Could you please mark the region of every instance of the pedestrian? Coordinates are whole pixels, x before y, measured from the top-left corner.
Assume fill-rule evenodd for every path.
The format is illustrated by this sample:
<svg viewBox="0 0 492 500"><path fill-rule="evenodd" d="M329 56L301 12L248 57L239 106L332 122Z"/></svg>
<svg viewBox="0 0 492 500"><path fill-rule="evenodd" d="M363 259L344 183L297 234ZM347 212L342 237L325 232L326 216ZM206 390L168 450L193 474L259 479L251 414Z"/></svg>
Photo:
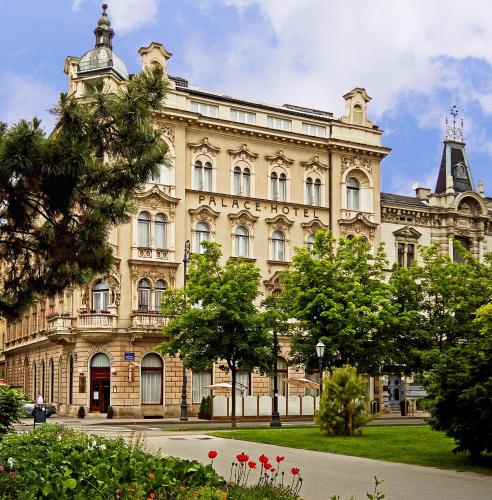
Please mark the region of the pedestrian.
<svg viewBox="0 0 492 500"><path fill-rule="evenodd" d="M43 397L39 391L37 394L37 396L36 403L40 405L44 404L44 400Z"/></svg>

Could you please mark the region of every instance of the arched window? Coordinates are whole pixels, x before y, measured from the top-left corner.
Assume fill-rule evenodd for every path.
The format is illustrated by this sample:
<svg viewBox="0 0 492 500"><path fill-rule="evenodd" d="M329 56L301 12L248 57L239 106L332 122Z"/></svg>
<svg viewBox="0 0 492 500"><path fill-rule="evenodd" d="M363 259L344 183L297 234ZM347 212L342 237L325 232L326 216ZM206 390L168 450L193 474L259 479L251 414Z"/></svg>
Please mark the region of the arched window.
<svg viewBox="0 0 492 500"><path fill-rule="evenodd" d="M312 205L314 201L313 194L313 179L309 176L306 180L306 202L308 205Z"/></svg>
<svg viewBox="0 0 492 500"><path fill-rule="evenodd" d="M272 172L270 176L270 181L271 199L273 200L277 200L278 198L278 176L276 172Z"/></svg>
<svg viewBox="0 0 492 500"><path fill-rule="evenodd" d="M155 237L155 245L157 249L162 249L166 248L166 235L167 223L166 225L167 219L164 214L157 214L154 219Z"/></svg>
<svg viewBox="0 0 492 500"><path fill-rule="evenodd" d="M245 196L250 196L251 190L250 181L251 177L251 173L249 168L244 168L242 181L243 181L242 191L242 195Z"/></svg>
<svg viewBox="0 0 492 500"><path fill-rule="evenodd" d="M320 179L316 179L314 183L314 193L313 191L314 205L316 206L320 206L321 204L321 181Z"/></svg>
<svg viewBox="0 0 492 500"><path fill-rule="evenodd" d="M50 359L49 364L49 389L48 393L49 401L52 402L54 401L54 380L55 376L54 369L54 364L53 359Z"/></svg>
<svg viewBox="0 0 492 500"><path fill-rule="evenodd" d="M68 375L67 379L68 383L68 402L69 404L73 404L73 384L74 362L73 355L72 353L69 357L68 370Z"/></svg>
<svg viewBox="0 0 492 500"><path fill-rule="evenodd" d="M99 280L94 286L92 291L93 307L94 311L99 311L106 310L109 303L109 283L105 280Z"/></svg>
<svg viewBox="0 0 492 500"><path fill-rule="evenodd" d="M237 226L234 237L234 251L236 257L249 257L249 233L247 229L243 226Z"/></svg>
<svg viewBox="0 0 492 500"><path fill-rule="evenodd" d="M150 247L150 215L146 212L141 212L138 217L138 247Z"/></svg>
<svg viewBox="0 0 492 500"><path fill-rule="evenodd" d="M138 281L138 310L143 311L148 311L150 304L150 282L145 278Z"/></svg>
<svg viewBox="0 0 492 500"><path fill-rule="evenodd" d="M204 222L197 223L194 235L194 253L204 254L204 247L200 244L204 241L210 241L210 228L208 224Z"/></svg>
<svg viewBox="0 0 492 500"><path fill-rule="evenodd" d="M278 196L279 201L281 201L285 202L287 198L287 179L286 174L282 173L281 173L279 177L279 198Z"/></svg>
<svg viewBox="0 0 492 500"><path fill-rule="evenodd" d="M163 363L161 357L154 353L149 353L143 357L141 365L141 404L162 404L162 391L163 369Z"/></svg>
<svg viewBox="0 0 492 500"><path fill-rule="evenodd" d="M204 180L203 187L202 189L206 191L212 191L212 165L209 161L205 163L204 172Z"/></svg>
<svg viewBox="0 0 492 500"><path fill-rule="evenodd" d="M111 362L109 357L104 353L99 352L92 357L91 362L91 368L107 368L111 366Z"/></svg>
<svg viewBox="0 0 492 500"><path fill-rule="evenodd" d="M60 356L58 360L58 379L57 384L58 382L57 395L57 400L61 405L62 399L62 356Z"/></svg>
<svg viewBox="0 0 492 500"><path fill-rule="evenodd" d="M307 248L311 251L313 250L315 237L314 234L310 233L307 237L306 240L306 244Z"/></svg>
<svg viewBox="0 0 492 500"><path fill-rule="evenodd" d="M37 367L36 362L33 362L32 367L32 396L34 401L36 400L37 396Z"/></svg>
<svg viewBox="0 0 492 500"><path fill-rule="evenodd" d="M362 108L359 104L355 104L353 110L353 116L354 124L357 125L363 125L363 112Z"/></svg>
<svg viewBox="0 0 492 500"><path fill-rule="evenodd" d="M40 388L40 392L43 398L44 400L45 398L45 387L46 373L45 364L44 360L41 361Z"/></svg>
<svg viewBox="0 0 492 500"><path fill-rule="evenodd" d="M279 261L285 261L285 235L281 231L275 230L272 234L272 260Z"/></svg>
<svg viewBox="0 0 492 500"><path fill-rule="evenodd" d="M241 168L237 165L234 169L234 177L233 181L234 185L234 195L240 195L241 193Z"/></svg>
<svg viewBox="0 0 492 500"><path fill-rule="evenodd" d="M354 177L350 177L346 182L347 194L347 209L355 210L359 210L359 199L360 185L358 180Z"/></svg>
<svg viewBox="0 0 492 500"><path fill-rule="evenodd" d="M201 161L197 160L195 163L194 168L194 188L198 190L204 189L203 188L203 165Z"/></svg>
<svg viewBox="0 0 492 500"><path fill-rule="evenodd" d="M166 283L162 280L157 280L155 283L155 298L154 296L155 302L154 306L156 312L160 312L160 307L163 291L167 288Z"/></svg>

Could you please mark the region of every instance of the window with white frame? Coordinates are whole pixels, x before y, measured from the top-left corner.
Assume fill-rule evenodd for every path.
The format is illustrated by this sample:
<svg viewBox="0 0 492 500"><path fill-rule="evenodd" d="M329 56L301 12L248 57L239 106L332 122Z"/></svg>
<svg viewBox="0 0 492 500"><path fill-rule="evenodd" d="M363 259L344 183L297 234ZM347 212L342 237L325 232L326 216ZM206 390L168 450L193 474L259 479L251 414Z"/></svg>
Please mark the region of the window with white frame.
<svg viewBox="0 0 492 500"><path fill-rule="evenodd" d="M355 210L359 210L359 206L360 184L358 180L354 177L350 177L346 182L347 196L347 209Z"/></svg>
<svg viewBox="0 0 492 500"><path fill-rule="evenodd" d="M242 226L238 226L235 231L234 238L234 255L237 257L242 257L246 258L249 257L249 232L246 227Z"/></svg>
<svg viewBox="0 0 492 500"><path fill-rule="evenodd" d="M274 230L272 234L271 243L271 256L272 260L279 261L285 261L285 237L284 233L278 230Z"/></svg>
<svg viewBox="0 0 492 500"><path fill-rule="evenodd" d="M290 132L292 128L292 124L291 120L284 119L272 116L268 116L267 121L269 129L270 128L283 131Z"/></svg>
<svg viewBox="0 0 492 500"><path fill-rule="evenodd" d="M307 236L306 240L306 244L307 248L311 251L313 250L314 246L315 237L313 233L311 233Z"/></svg>
<svg viewBox="0 0 492 500"><path fill-rule="evenodd" d="M246 396L251 395L251 373L247 372L237 371L236 374L236 386L240 395Z"/></svg>
<svg viewBox="0 0 492 500"><path fill-rule="evenodd" d="M314 205L317 206L321 206L321 181L320 179L316 179L314 180L313 191Z"/></svg>
<svg viewBox="0 0 492 500"><path fill-rule="evenodd" d="M154 218L154 233L155 245L157 249L165 249L166 247L167 234L166 236L167 228L167 217L163 214L157 214Z"/></svg>
<svg viewBox="0 0 492 500"><path fill-rule="evenodd" d="M243 111L235 109L231 109L230 112L230 119L233 121L246 124L255 125L256 123L256 115L255 113Z"/></svg>
<svg viewBox="0 0 492 500"><path fill-rule="evenodd" d="M102 311L107 310L109 303L109 285L107 280L98 280L94 285L92 291L92 299L93 309L96 311Z"/></svg>
<svg viewBox="0 0 492 500"><path fill-rule="evenodd" d="M270 185L271 199L277 201L287 201L287 177L285 173L278 173L274 171L270 175Z"/></svg>
<svg viewBox="0 0 492 500"><path fill-rule="evenodd" d="M308 123L303 123L302 126L302 130L303 134L304 134L317 137L324 138L326 137L326 127L322 126L320 126Z"/></svg>
<svg viewBox="0 0 492 500"><path fill-rule="evenodd" d="M158 280L155 282L154 297L154 308L156 312L160 312L160 307L162 296L167 287L166 282L162 280Z"/></svg>
<svg viewBox="0 0 492 500"><path fill-rule="evenodd" d="M191 107L191 111L194 112L201 114L201 115L213 118L217 118L218 116L218 106L216 106L199 102L193 101L192 100Z"/></svg>
<svg viewBox="0 0 492 500"><path fill-rule="evenodd" d="M194 233L194 246L193 250L195 253L202 254L204 253L204 249L202 245L202 241L210 241L210 228L208 224L204 222L197 222Z"/></svg>
<svg viewBox="0 0 492 500"><path fill-rule="evenodd" d="M198 190L208 191L212 191L212 164L209 162L202 163L204 162L197 160L194 165L194 188Z"/></svg>
<svg viewBox="0 0 492 500"><path fill-rule="evenodd" d="M240 196L250 196L251 190L251 172L248 167L244 167L242 170L240 166L235 166L233 173L233 194Z"/></svg>
<svg viewBox="0 0 492 500"><path fill-rule="evenodd" d="M138 296L138 311L148 311L150 308L150 281L144 278L138 282L137 290Z"/></svg>
<svg viewBox="0 0 492 500"><path fill-rule="evenodd" d="M138 217L138 247L150 247L150 222L151 218L149 213L145 212L141 212Z"/></svg>
<svg viewBox="0 0 492 500"><path fill-rule="evenodd" d="M157 353L149 353L142 358L141 367L141 404L162 404L162 399L163 365L162 359Z"/></svg>
<svg viewBox="0 0 492 500"><path fill-rule="evenodd" d="M310 176L306 180L305 184L306 190L306 203L309 205L313 205L314 203L313 181L313 180Z"/></svg>
<svg viewBox="0 0 492 500"><path fill-rule="evenodd" d="M212 371L210 368L209 370L197 371L192 373L192 403L201 403L202 399L210 395L211 393L210 389L205 387L212 384Z"/></svg>

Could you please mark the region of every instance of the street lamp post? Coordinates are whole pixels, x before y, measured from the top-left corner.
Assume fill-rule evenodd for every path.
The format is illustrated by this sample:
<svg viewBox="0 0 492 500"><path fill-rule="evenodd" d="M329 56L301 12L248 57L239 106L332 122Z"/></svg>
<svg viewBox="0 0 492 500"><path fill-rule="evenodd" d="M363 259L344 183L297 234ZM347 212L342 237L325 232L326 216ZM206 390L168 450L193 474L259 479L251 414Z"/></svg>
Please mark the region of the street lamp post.
<svg viewBox="0 0 492 500"><path fill-rule="evenodd" d="M183 362L182 375L182 388L180 410L180 421L188 421L187 389L187 378L186 369ZM184 278L185 300L186 302L187 269L190 258L190 241L186 240L183 260Z"/></svg>
<svg viewBox="0 0 492 500"><path fill-rule="evenodd" d="M280 416L278 409L278 385L277 374L278 376L277 367L277 361L279 349L278 340L278 335L276 329L273 330L274 348L274 367L273 390L273 404L272 419L269 427L281 427L281 423Z"/></svg>
<svg viewBox="0 0 492 500"><path fill-rule="evenodd" d="M320 399L322 394L323 388L323 378L322 374L323 366L323 358L325 350L325 345L320 339L315 347L316 347L316 352L318 359L319 363L320 383Z"/></svg>

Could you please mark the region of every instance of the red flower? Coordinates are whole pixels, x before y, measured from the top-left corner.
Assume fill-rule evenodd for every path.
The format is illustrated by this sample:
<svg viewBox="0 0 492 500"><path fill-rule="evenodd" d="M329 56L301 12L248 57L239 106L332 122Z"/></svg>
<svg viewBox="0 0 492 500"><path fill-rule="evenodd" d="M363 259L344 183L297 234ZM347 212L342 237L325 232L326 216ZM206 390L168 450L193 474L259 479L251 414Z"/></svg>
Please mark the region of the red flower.
<svg viewBox="0 0 492 500"><path fill-rule="evenodd" d="M237 455L236 457L239 462L243 463L247 461L248 461L249 457L248 455L244 454L244 452L242 453Z"/></svg>
<svg viewBox="0 0 492 500"><path fill-rule="evenodd" d="M150 479L154 479L155 478L155 474L153 473L149 473L149 477Z"/></svg>
<svg viewBox="0 0 492 500"><path fill-rule="evenodd" d="M272 468L272 466L268 461L265 465L265 469L268 470Z"/></svg>
<svg viewBox="0 0 492 500"><path fill-rule="evenodd" d="M212 459L216 458L218 454L217 451L214 450L210 450L208 454L208 458Z"/></svg>
<svg viewBox="0 0 492 500"><path fill-rule="evenodd" d="M248 467L251 469L255 469L256 467L256 462L250 461L248 463Z"/></svg>
<svg viewBox="0 0 492 500"><path fill-rule="evenodd" d="M276 460L278 463L282 462L285 458L284 456L278 456L277 455Z"/></svg>
<svg viewBox="0 0 492 500"><path fill-rule="evenodd" d="M276 469L273 467L272 466L270 472L273 473L274 473Z"/></svg>
<svg viewBox="0 0 492 500"><path fill-rule="evenodd" d="M294 475L299 475L300 471L298 468L294 467L291 469L291 473Z"/></svg>
<svg viewBox="0 0 492 500"><path fill-rule="evenodd" d="M267 457L263 454L259 457L259 461L263 464L269 463L268 462L268 457Z"/></svg>

